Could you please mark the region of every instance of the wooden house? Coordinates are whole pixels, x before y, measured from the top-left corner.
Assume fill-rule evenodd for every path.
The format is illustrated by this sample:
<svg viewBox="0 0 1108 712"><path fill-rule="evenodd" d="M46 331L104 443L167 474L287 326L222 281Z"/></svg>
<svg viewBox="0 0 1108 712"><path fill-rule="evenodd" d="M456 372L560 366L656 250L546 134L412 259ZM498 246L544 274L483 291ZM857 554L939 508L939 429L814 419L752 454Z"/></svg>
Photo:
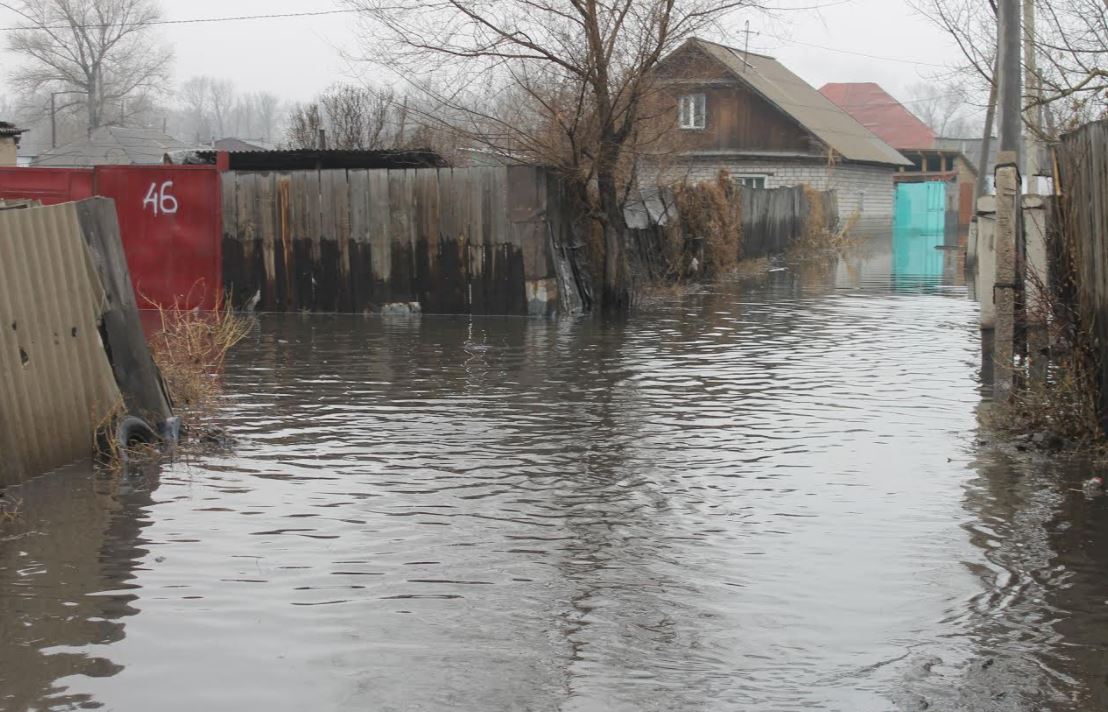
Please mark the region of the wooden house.
<svg viewBox="0 0 1108 712"><path fill-rule="evenodd" d="M894 196L893 177L898 168L912 163L847 113L773 58L694 38L663 59L655 71L655 87L662 114L669 110L672 120L665 139L643 163L641 173L645 181L709 180L723 171L746 186L770 188L807 184L818 190L836 190L840 215L883 224L892 220Z"/></svg>

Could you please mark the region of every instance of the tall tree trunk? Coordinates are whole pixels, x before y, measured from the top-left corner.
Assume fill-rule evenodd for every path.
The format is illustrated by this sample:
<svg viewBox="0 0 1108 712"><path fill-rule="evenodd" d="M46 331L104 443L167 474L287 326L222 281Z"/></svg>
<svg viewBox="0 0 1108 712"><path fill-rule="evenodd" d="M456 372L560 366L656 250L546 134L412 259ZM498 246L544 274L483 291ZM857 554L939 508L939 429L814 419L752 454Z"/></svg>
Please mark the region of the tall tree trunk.
<svg viewBox="0 0 1108 712"><path fill-rule="evenodd" d="M601 210L604 216L604 258L603 281L601 293L601 309L609 313L620 313L628 311L630 307L630 295L629 272L625 247L627 228L620 202L614 172L611 168L604 167L597 170L598 192Z"/></svg>

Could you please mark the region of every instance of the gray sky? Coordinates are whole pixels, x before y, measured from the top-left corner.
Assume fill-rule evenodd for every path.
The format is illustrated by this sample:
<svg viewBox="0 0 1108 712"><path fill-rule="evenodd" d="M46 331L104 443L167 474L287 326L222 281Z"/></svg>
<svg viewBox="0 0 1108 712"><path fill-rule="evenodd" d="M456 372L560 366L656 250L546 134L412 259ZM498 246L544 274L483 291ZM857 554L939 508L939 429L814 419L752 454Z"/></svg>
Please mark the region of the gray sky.
<svg viewBox="0 0 1108 712"><path fill-rule="evenodd" d="M773 55L817 88L828 81L876 81L900 99L909 85L942 72L941 66L957 61L957 50L946 36L913 11L906 0L774 0L782 10L773 18L751 13L751 50ZM176 48L175 74L178 82L201 73L231 79L241 91L268 90L293 101L307 99L333 82L352 79L367 68L353 67L342 59L340 49L357 51L357 38L353 16L340 14L328 16L160 26L156 31ZM162 0L167 20L330 10L341 7L331 0ZM0 95L8 90L7 70L17 59L4 49L0 54ZM729 42L740 47L745 41L742 17L729 26ZM0 8L0 28L17 23L13 13Z"/></svg>

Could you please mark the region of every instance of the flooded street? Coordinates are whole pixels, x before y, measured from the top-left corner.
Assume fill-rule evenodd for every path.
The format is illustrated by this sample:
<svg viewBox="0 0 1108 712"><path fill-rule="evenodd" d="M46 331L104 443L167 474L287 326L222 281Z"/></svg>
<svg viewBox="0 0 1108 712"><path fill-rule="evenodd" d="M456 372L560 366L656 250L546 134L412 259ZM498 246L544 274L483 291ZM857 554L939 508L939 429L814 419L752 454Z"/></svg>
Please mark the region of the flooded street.
<svg viewBox="0 0 1108 712"><path fill-rule="evenodd" d="M115 481L80 470L37 480L22 489L24 520L0 530L0 709L215 710L561 710L1095 710L1108 708L1108 506L1075 490L1089 469L980 445L981 359L976 307L955 275L955 253L901 235L867 245L843 261L662 298L625 323L427 316L410 320L293 315L267 316L229 362L227 423L239 442L234 452L166 466L159 474Z"/></svg>

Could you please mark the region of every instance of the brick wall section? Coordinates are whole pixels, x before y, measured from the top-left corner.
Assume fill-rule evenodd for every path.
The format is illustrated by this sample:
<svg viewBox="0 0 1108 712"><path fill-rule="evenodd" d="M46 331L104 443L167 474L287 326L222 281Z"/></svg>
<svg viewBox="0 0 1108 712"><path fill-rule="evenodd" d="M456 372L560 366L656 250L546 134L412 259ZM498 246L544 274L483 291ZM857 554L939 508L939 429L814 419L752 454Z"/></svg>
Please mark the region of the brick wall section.
<svg viewBox="0 0 1108 712"><path fill-rule="evenodd" d="M685 177L694 182L712 179L723 169L733 176L757 175L765 177L765 188L787 187L806 184L818 190L837 190L840 217L845 220L858 211L860 221L870 222L891 220L894 212L895 189L893 182L894 168L890 166L875 166L863 164L840 164L830 167L824 161L732 158L724 156L688 158L664 168L646 166L642 174L646 182L658 178L663 183L676 182Z"/></svg>

